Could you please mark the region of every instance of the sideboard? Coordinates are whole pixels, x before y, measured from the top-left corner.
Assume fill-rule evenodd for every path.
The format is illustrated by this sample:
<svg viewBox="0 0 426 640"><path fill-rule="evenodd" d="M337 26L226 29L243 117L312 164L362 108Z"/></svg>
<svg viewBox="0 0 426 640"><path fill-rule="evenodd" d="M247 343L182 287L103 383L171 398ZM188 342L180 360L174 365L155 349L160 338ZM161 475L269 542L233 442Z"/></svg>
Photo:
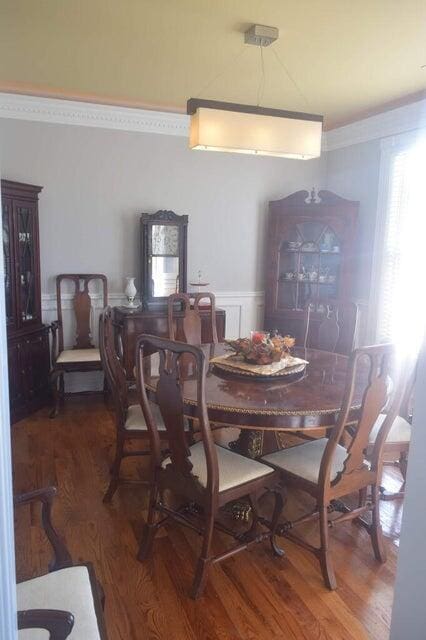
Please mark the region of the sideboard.
<svg viewBox="0 0 426 640"><path fill-rule="evenodd" d="M158 310L144 310L140 307L134 309L127 307L119 306L114 308L114 323L116 336L120 338L124 368L129 381L134 380L134 375L136 340L141 334L148 334L163 337L168 337L168 320L166 307ZM210 317L210 309L206 308L200 311L202 330L202 343L208 343L212 341ZM216 309L216 321L218 338L219 342L223 342L225 335L226 314L224 309ZM174 317L176 318L178 335L184 313L180 311L174 311Z"/></svg>

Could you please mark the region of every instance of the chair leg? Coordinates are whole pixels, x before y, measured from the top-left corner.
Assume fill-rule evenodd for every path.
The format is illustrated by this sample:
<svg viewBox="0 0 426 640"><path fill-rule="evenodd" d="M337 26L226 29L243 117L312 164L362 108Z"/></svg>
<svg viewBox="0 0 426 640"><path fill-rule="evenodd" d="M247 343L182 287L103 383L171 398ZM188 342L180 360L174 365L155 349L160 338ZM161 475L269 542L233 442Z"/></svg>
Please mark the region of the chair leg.
<svg viewBox="0 0 426 640"><path fill-rule="evenodd" d="M191 597L195 599L199 598L202 594L204 590L207 578L207 574L211 563L210 551L213 533L215 517L215 513L211 510L206 514L205 529L203 539L201 554L198 560L195 575L192 586Z"/></svg>
<svg viewBox="0 0 426 640"><path fill-rule="evenodd" d="M119 433L117 437L116 452L114 463L111 470L111 477L109 485L102 502L106 503L110 502L118 487L120 476L120 472L121 464L123 456L125 439L123 435Z"/></svg>
<svg viewBox="0 0 426 640"><path fill-rule="evenodd" d="M103 386L103 391L104 401L107 405L109 394L109 390L108 383L105 373L104 375Z"/></svg>
<svg viewBox="0 0 426 640"><path fill-rule="evenodd" d="M383 563L386 561L386 552L384 544L380 516L380 508L379 489L377 485L373 485L372 488L372 523L370 529L370 533L374 554L377 560Z"/></svg>
<svg viewBox="0 0 426 640"><path fill-rule="evenodd" d="M274 509L271 522L271 533L270 542L273 553L277 556L280 557L284 556L285 552L282 548L277 545L275 533L277 529L279 522L280 517L282 513L284 505L284 500L282 494L278 491L274 491L275 500Z"/></svg>
<svg viewBox="0 0 426 640"><path fill-rule="evenodd" d="M331 558L331 552L329 546L329 537L328 514L328 505L319 506L320 523L320 545L319 556L321 569L324 581L327 587L331 590L336 589L337 585Z"/></svg>
<svg viewBox="0 0 426 640"><path fill-rule="evenodd" d="M252 523L250 528L247 534L249 536L255 533L259 519L259 511L258 496L255 494L249 494L248 498L251 508Z"/></svg>
<svg viewBox="0 0 426 640"><path fill-rule="evenodd" d="M151 488L147 521L144 527L142 537L139 548L137 558L141 563L150 556L155 536L159 527L157 521L157 512L156 507L159 493L157 484L153 484Z"/></svg>
<svg viewBox="0 0 426 640"><path fill-rule="evenodd" d="M404 494L405 490L406 479L408 462L408 455L407 451L403 451L405 452L401 452L399 460L399 465L402 477L403 477L403 483L400 488L399 492L400 494Z"/></svg>
<svg viewBox="0 0 426 640"><path fill-rule="evenodd" d="M51 419L55 418L58 414L59 410L60 395L58 391L58 378L63 377L63 372L54 369L50 374L50 386L53 399L53 406L49 415Z"/></svg>

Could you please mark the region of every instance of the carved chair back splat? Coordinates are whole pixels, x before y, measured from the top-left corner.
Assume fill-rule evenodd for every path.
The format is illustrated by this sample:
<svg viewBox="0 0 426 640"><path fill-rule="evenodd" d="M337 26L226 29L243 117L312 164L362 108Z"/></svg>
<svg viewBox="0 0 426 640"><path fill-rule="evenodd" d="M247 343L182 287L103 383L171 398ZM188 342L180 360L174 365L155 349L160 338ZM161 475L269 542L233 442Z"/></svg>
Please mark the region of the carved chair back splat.
<svg viewBox="0 0 426 640"><path fill-rule="evenodd" d="M358 307L354 302L346 301L319 299L315 304L317 311L314 311L311 304L308 304L304 311L303 326L304 346L331 352L341 353L348 356L353 350L358 323Z"/></svg>
<svg viewBox="0 0 426 640"><path fill-rule="evenodd" d="M211 323L211 330L212 342L216 344L218 343L216 320L216 306L214 293L208 292L194 294L176 293L169 296L168 301L168 323L169 339L174 340L179 339L187 344L200 345L202 341L200 309L202 300L209 300L209 307ZM174 316L175 306L179 303L182 305L184 314L181 325L179 326Z"/></svg>
<svg viewBox="0 0 426 640"><path fill-rule="evenodd" d="M137 383L141 403L151 440L151 475L152 481L148 517L144 530L138 557L142 562L151 552L155 535L166 519L173 517L180 523L198 531L203 537L202 546L192 587L192 597L197 598L204 589L209 566L266 539L270 540L275 552L281 552L273 541L276 526L282 507L282 498L280 492L275 492L275 507L271 521L261 520L268 530L257 531L259 519L256 503L259 495L275 487L277 480L275 472L269 467L248 459L217 446L214 442L209 421L205 396L206 358L202 350L195 346L152 336L140 336L137 347ZM248 495L253 508L253 524L243 543L240 535L216 522L217 510L228 502ZM144 351L151 353L156 350L159 355L159 377L156 389L156 399L165 425L168 450L166 461L161 451L159 433L145 387L144 372ZM198 424L201 440L190 447L184 427L182 382L189 379L196 385L196 413L194 417ZM237 545L214 557L211 551L212 535L215 526L236 539ZM165 488L186 500L188 506L173 510L162 502L160 496ZM222 469L220 462L225 456L235 475L226 486L221 485ZM193 522L194 509L188 507L192 503L202 507L203 528ZM250 465L250 476L238 470L241 464ZM159 514L167 514L166 518Z"/></svg>
<svg viewBox="0 0 426 640"><path fill-rule="evenodd" d="M62 309L62 283L67 280L74 282L74 292L73 305L76 321L76 332L75 343L72 349L82 349L95 348L92 342L91 327L91 315L92 309L91 300L89 292L89 284L93 281L102 281L103 302L102 307L108 306L107 277L102 274L61 274L56 277L56 286L57 302L59 351L64 351L64 339Z"/></svg>

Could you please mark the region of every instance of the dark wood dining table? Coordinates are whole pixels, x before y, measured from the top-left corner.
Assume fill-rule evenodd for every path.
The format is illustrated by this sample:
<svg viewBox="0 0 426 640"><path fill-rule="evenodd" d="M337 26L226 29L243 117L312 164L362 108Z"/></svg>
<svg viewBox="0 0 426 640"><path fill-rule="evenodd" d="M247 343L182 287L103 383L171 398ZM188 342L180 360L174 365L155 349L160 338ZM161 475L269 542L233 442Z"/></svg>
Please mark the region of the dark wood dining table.
<svg viewBox="0 0 426 640"><path fill-rule="evenodd" d="M267 435L279 432L312 433L333 427L341 407L344 391L348 358L342 355L319 350L295 348L293 354L308 361L304 374L299 378L289 382L285 377L262 380L246 378L221 371L211 363L206 371L206 401L210 420L213 426L237 427L242 430L239 440L235 444L234 448L251 457L256 457L262 453L264 442L268 440ZM196 391L196 382L191 376L191 364L189 361L187 370L182 377L182 392L185 415L195 419L197 410ZM156 401L155 391L158 378L158 353L145 357L145 384L150 400ZM356 382L351 414L349 422L356 419L367 380L362 371ZM226 344L221 343L201 346L208 360L230 352Z"/></svg>

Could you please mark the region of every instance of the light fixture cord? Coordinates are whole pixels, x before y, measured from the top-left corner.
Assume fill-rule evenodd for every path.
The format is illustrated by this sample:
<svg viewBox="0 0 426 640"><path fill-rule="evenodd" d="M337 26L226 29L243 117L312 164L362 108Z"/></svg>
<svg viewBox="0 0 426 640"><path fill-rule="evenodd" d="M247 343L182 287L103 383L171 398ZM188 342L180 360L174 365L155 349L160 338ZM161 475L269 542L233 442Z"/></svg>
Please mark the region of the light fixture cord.
<svg viewBox="0 0 426 640"><path fill-rule="evenodd" d="M210 86L220 78L230 71L230 69L244 53L248 47L244 44L238 53L234 57L231 61L227 63L226 67L225 67L208 81L203 87L195 96L197 98L201 96Z"/></svg>
<svg viewBox="0 0 426 640"><path fill-rule="evenodd" d="M310 105L306 97L296 82L283 62L274 48L272 48L272 52L273 52L278 62L284 71L287 77L291 82L308 107L310 108Z"/></svg>
<svg viewBox="0 0 426 640"><path fill-rule="evenodd" d="M263 97L265 85L265 70L263 52L263 47L259 45L260 53L260 60L261 76L259 82L257 98L257 106L259 107Z"/></svg>

